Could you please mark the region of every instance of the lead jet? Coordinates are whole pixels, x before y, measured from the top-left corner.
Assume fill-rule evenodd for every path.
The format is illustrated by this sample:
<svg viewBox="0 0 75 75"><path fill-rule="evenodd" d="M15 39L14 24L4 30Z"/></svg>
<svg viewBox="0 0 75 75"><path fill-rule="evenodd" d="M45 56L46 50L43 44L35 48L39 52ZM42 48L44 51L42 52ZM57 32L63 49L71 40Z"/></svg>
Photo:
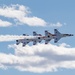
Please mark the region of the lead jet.
<svg viewBox="0 0 75 75"><path fill-rule="evenodd" d="M60 33L57 29L54 29L54 36L55 34L54 39L54 43L57 43L61 38L65 37L74 36L73 34L64 34Z"/></svg>
<svg viewBox="0 0 75 75"><path fill-rule="evenodd" d="M24 44L21 46L24 46L30 42L33 42L33 45L36 45L38 41L39 43L43 40L45 40L45 44L47 44L53 39L54 39L54 43L57 43L61 38L69 36L73 36L73 34L62 34L56 29L54 29L54 34L52 34L46 30L45 31L45 36L40 35L42 34L37 34L34 30L33 35L34 36L29 36L25 34L22 35L25 36L24 38L16 40L16 45L18 45L20 43Z"/></svg>
<svg viewBox="0 0 75 75"><path fill-rule="evenodd" d="M52 39L54 39L54 43L57 43L61 38L65 37L74 36L73 34L64 34L60 33L57 29L54 29L54 34L52 34L47 31L45 31L45 36L46 36L45 40L45 44L49 44L47 43Z"/></svg>

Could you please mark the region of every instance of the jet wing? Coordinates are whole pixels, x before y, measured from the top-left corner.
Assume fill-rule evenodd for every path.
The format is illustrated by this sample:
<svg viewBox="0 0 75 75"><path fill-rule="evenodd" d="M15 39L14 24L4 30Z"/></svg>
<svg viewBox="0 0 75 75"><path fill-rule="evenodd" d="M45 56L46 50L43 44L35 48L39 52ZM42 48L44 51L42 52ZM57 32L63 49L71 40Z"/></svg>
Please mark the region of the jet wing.
<svg viewBox="0 0 75 75"><path fill-rule="evenodd" d="M49 43L51 39L47 39L46 41L45 39L45 44L48 44Z"/></svg>
<svg viewBox="0 0 75 75"><path fill-rule="evenodd" d="M46 30L45 31L45 36L48 36L53 35L51 33Z"/></svg>
<svg viewBox="0 0 75 75"><path fill-rule="evenodd" d="M55 36L56 35L60 35L61 33L56 29L54 29Z"/></svg>
<svg viewBox="0 0 75 75"><path fill-rule="evenodd" d="M22 40L23 46L24 46L30 42L30 40L28 39L24 39Z"/></svg>
<svg viewBox="0 0 75 75"><path fill-rule="evenodd" d="M36 45L37 43L37 41L33 41L33 45Z"/></svg>
<svg viewBox="0 0 75 75"><path fill-rule="evenodd" d="M56 29L54 29L54 32L56 36L54 39L54 43L57 43L61 38L61 33Z"/></svg>
<svg viewBox="0 0 75 75"><path fill-rule="evenodd" d="M22 46L24 47L27 43L25 42L24 41Z"/></svg>
<svg viewBox="0 0 75 75"><path fill-rule="evenodd" d="M61 38L60 37L56 37L54 40L54 43L57 43Z"/></svg>

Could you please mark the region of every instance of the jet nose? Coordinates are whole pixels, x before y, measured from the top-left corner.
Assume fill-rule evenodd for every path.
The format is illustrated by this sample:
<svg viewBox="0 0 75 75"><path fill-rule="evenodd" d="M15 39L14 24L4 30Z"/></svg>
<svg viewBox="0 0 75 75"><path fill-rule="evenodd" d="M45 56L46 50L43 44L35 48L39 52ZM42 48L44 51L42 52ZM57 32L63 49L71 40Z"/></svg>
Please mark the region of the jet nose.
<svg viewBox="0 0 75 75"><path fill-rule="evenodd" d="M71 36L74 36L72 33Z"/></svg>
<svg viewBox="0 0 75 75"><path fill-rule="evenodd" d="M68 35L71 36L75 36L72 34Z"/></svg>
<svg viewBox="0 0 75 75"><path fill-rule="evenodd" d="M44 31L47 32L47 30Z"/></svg>

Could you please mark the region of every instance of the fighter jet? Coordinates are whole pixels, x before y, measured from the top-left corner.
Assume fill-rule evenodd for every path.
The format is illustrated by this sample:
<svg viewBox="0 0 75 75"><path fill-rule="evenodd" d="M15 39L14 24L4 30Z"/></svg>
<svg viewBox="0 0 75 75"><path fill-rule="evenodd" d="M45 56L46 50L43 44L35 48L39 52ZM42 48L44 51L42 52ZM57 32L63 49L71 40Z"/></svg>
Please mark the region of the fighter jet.
<svg viewBox="0 0 75 75"><path fill-rule="evenodd" d="M54 36L55 34L54 39L54 43L57 43L61 38L65 37L74 36L73 34L62 34L56 29L54 29Z"/></svg>
<svg viewBox="0 0 75 75"><path fill-rule="evenodd" d="M29 36L25 34L22 35L26 37L26 38L16 40L16 45L18 45L20 43L24 44L22 45L24 46L30 42L33 42L33 45L36 45L38 41L39 43L43 40L45 40L45 44L47 44L53 39L54 39L54 43L57 43L61 38L69 36L73 36L73 34L62 34L56 29L54 29L54 34L52 34L46 30L45 31L45 36L40 35L42 34L37 34L34 30L33 32L33 36Z"/></svg>
<svg viewBox="0 0 75 75"><path fill-rule="evenodd" d="M61 38L65 37L74 36L73 34L62 34L56 29L54 29L54 34L52 34L47 31L45 31L45 36L46 36L45 40L45 44L46 44L52 39L54 39L54 43L57 43ZM48 41L48 39L49 39L49 40Z"/></svg>

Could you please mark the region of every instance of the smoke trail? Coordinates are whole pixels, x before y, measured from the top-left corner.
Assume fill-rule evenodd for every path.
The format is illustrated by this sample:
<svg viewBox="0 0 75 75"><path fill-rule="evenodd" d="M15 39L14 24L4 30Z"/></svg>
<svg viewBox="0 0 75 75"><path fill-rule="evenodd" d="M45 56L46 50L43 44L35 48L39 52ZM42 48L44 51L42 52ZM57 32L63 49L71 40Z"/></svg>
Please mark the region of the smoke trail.
<svg viewBox="0 0 75 75"><path fill-rule="evenodd" d="M0 42L10 41L14 41L14 40L27 38L32 38L34 36L27 36L19 35L21 36L17 35L0 35Z"/></svg>

